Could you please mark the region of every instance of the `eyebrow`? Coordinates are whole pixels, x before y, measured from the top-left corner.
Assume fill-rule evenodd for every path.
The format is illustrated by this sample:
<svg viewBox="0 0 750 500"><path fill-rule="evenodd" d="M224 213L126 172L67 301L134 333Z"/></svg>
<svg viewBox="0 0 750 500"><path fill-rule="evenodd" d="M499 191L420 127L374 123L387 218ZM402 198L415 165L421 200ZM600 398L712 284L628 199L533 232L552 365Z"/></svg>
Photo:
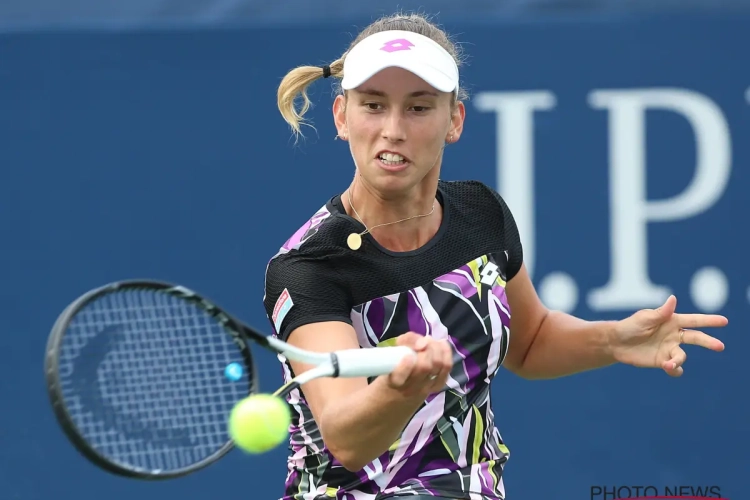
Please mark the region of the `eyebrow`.
<svg viewBox="0 0 750 500"><path fill-rule="evenodd" d="M373 96L386 97L387 95L385 92L370 88L363 88L358 90L358 92L364 94ZM438 97L437 93L433 91L423 90L419 90L421 91L416 91L409 94L408 97L418 97L427 96Z"/></svg>

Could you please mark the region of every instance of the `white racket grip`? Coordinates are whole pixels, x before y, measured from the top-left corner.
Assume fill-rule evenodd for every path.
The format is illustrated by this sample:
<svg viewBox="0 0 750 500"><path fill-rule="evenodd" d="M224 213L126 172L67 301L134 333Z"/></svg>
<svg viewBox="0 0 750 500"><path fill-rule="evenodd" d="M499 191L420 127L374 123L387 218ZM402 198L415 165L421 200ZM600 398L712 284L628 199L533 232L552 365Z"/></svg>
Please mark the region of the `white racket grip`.
<svg viewBox="0 0 750 500"><path fill-rule="evenodd" d="M338 376L347 378L356 377L372 377L391 373L402 360L407 356L416 356L416 353L410 348L402 346L393 346L391 347L367 348L351 349L336 351L335 353L338 364Z"/></svg>

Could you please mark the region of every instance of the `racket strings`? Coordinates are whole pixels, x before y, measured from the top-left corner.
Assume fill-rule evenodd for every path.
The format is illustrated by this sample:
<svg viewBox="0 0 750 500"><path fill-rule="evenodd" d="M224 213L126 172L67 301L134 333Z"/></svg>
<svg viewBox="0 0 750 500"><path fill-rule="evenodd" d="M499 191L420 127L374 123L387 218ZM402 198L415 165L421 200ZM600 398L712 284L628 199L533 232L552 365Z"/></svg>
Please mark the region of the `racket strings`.
<svg viewBox="0 0 750 500"><path fill-rule="evenodd" d="M224 377L224 368L231 363L245 364L242 356L230 337L214 319L193 304L164 293L132 290L106 295L91 303L72 320L64 337L60 358L61 387L71 418L85 439L100 453L112 460L140 469L170 471L190 466L212 455L228 442L226 419L234 404L248 393L250 384L247 371L235 382Z"/></svg>

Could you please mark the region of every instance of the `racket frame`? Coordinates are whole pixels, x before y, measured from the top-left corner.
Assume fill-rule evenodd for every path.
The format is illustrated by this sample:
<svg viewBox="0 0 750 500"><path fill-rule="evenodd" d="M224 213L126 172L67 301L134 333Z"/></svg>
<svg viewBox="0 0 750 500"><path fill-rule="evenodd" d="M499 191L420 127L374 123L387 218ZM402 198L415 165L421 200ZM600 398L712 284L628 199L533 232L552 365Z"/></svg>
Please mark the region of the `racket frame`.
<svg viewBox="0 0 750 500"><path fill-rule="evenodd" d="M185 288L154 280L126 280L111 283L88 291L68 305L58 317L53 326L49 335L46 347L44 368L48 395L55 417L64 433L78 451L94 464L111 473L128 478L154 481L182 477L209 466L223 457L234 448L234 443L230 440L212 454L189 466L167 471L138 468L118 462L102 454L87 442L81 434L65 404L59 374L59 355L65 333L76 314L92 302L103 296L123 290L144 290L161 291L176 295L195 303L211 316L217 318L238 348L243 359L249 380L248 395L258 392L259 378L250 347L243 334L247 328L222 310L217 306Z"/></svg>
<svg viewBox="0 0 750 500"><path fill-rule="evenodd" d="M65 405L59 379L59 353L63 338L71 321L79 311L100 297L123 290L160 291L195 304L219 323L237 346L249 372L248 396L258 392L259 382L257 367L253 360L249 341L293 361L303 362L314 367L291 380L273 394L282 398L309 381L326 377L374 377L392 372L405 356L415 356L414 351L407 347L393 346L370 349L355 348L324 353L308 351L297 348L272 336L268 336L240 321L209 300L186 287L153 280L124 280L115 282L90 290L68 305L55 322L48 338L45 359L45 372L49 397L55 415L63 431L76 448L93 463L114 474L131 478L147 480L160 480L181 477L204 468L217 461L234 448L234 443L230 440L214 453L190 466L168 471L142 469L119 463L102 455L81 436Z"/></svg>

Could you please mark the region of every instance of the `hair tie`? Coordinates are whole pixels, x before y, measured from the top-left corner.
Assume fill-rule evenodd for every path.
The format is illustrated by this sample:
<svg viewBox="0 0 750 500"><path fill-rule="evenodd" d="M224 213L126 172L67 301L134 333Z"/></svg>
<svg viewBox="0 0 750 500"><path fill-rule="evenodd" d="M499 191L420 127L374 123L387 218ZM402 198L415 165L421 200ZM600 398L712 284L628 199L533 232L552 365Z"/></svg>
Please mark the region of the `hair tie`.
<svg viewBox="0 0 750 500"><path fill-rule="evenodd" d="M324 65L326 66L322 66L323 74L323 78L327 78L331 76L331 69L329 65Z"/></svg>

